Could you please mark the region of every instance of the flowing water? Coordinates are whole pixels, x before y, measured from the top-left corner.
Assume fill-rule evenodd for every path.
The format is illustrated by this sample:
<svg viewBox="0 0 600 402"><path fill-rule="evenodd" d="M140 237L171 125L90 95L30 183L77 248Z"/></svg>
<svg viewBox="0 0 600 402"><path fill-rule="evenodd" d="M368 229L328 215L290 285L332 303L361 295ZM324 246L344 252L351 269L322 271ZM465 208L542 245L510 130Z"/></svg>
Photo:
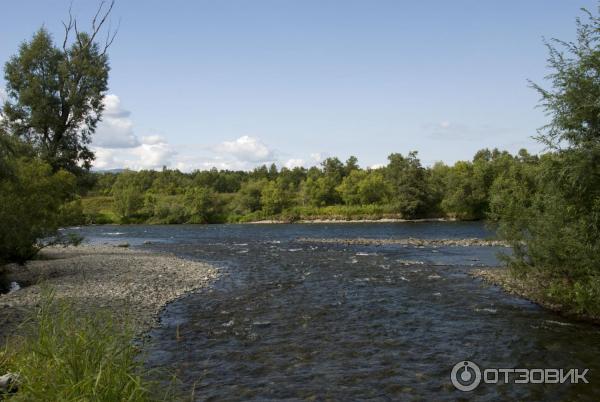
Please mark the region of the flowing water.
<svg viewBox="0 0 600 402"><path fill-rule="evenodd" d="M301 238L486 238L492 236L481 223L420 223L173 226L108 226L86 227L79 230L91 243L127 243L150 250L171 252L185 258L208 262L220 268L221 276L213 286L168 305L161 318L161 326L151 332L146 349L149 367L168 367L182 382L182 389L195 389L196 400L382 400L600 400L600 327L568 320L469 276L472 267L500 265L495 255L507 249L491 247L433 247L394 245L354 245L297 241ZM455 389L449 380L453 365L467 359L484 368L588 368L587 384L481 384L474 392L464 393Z"/></svg>

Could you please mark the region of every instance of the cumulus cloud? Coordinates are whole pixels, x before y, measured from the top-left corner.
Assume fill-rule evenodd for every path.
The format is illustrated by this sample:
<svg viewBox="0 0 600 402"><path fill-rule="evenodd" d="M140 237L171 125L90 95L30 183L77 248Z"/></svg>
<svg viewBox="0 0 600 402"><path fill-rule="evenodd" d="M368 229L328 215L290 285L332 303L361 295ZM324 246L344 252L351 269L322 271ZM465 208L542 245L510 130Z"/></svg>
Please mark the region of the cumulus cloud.
<svg viewBox="0 0 600 402"><path fill-rule="evenodd" d="M172 157L177 154L167 142L151 137L143 137L142 144L132 150L132 154L137 157L137 163L133 165L138 169L157 169L163 166L170 166ZM150 143L145 142L146 138L150 138Z"/></svg>
<svg viewBox="0 0 600 402"><path fill-rule="evenodd" d="M139 145L132 148L114 148L94 147L96 158L94 165L95 168L104 170L109 169L126 168L135 170L148 169L159 169L165 166L171 166L173 157L178 154L169 143L157 136L151 136L149 137L143 137Z"/></svg>
<svg viewBox="0 0 600 402"><path fill-rule="evenodd" d="M93 138L93 145L106 148L131 148L139 146L140 142L135 134L133 130L133 123L130 117L130 112L122 107L120 99L117 95L109 94L104 99L104 110L102 119L98 126L95 134Z"/></svg>
<svg viewBox="0 0 600 402"><path fill-rule="evenodd" d="M299 159L294 158L287 160L284 165L286 168L291 169L295 168L296 167L300 167L304 166L305 162L303 159Z"/></svg>
<svg viewBox="0 0 600 402"><path fill-rule="evenodd" d="M316 153L311 153L310 156L311 160L314 162L318 163L322 161L326 158L326 155L323 153L320 152Z"/></svg>
<svg viewBox="0 0 600 402"><path fill-rule="evenodd" d="M378 164L374 164L370 166L368 167L373 170L383 168L387 165L385 164L380 163Z"/></svg>
<svg viewBox="0 0 600 402"><path fill-rule="evenodd" d="M245 135L233 141L225 141L218 145L215 150L223 154L229 155L240 161L247 162L268 162L274 160L274 152L258 139Z"/></svg>
<svg viewBox="0 0 600 402"><path fill-rule="evenodd" d="M258 138L246 135L233 140L225 141L213 146L198 144L172 145L164 137L157 135L136 135L131 113L122 106L120 98L115 94L106 96L104 101L105 109L103 120L99 125L92 144L96 157L94 168L99 170L120 169L126 168L135 170L148 169L159 169L165 166L183 171L204 170L214 168L232 170L249 170L259 165L273 163L290 168L306 165L305 159L290 155L289 159L281 160L275 151ZM318 162L323 158L322 154L311 156Z"/></svg>
<svg viewBox="0 0 600 402"><path fill-rule="evenodd" d="M103 119L99 124L91 144L97 158L94 163L95 169L110 169L127 168L136 170L143 169L159 169L163 166L170 166L176 153L172 146L163 138L157 135L142 136L141 140L134 132L134 124L130 117L131 113L122 106L120 98L116 95L110 94L105 97Z"/></svg>

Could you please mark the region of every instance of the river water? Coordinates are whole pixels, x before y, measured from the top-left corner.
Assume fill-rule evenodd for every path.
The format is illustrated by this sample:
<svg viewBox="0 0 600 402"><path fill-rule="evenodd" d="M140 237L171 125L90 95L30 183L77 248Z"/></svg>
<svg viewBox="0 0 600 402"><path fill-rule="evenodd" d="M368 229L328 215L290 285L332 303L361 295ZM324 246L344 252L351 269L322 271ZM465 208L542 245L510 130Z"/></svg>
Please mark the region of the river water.
<svg viewBox="0 0 600 402"><path fill-rule="evenodd" d="M159 327L152 331L145 349L149 367L166 367L181 380L181 389L188 393L193 389L196 400L226 401L233 400L384 400L600 400L600 327L568 320L471 277L468 272L477 266L500 266L496 254L507 249L492 247L431 247L400 245L355 245L313 242L299 239L356 238L419 238L426 239L487 238L493 236L481 223L424 222L420 223L252 225L92 226L78 230L92 243L117 243L126 241L136 247L175 254L182 257L207 262L219 267L222 274L213 286L172 303L164 310ZM470 393L456 390L449 379L453 365L467 359L484 368L588 368L587 384L482 384Z"/></svg>

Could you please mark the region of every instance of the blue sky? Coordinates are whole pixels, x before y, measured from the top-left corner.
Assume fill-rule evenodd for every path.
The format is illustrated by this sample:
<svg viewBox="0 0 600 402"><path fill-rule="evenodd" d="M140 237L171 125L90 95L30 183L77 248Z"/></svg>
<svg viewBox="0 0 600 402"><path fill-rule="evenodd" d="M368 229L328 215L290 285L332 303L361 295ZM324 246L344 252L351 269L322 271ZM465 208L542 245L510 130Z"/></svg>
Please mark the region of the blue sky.
<svg viewBox="0 0 600 402"><path fill-rule="evenodd" d="M527 78L541 83L546 73L546 52L541 37L574 38L574 22L581 6L595 11L597 2L588 0L468 1L300 0L120 1L114 6L113 26L120 20L120 31L110 51L111 71L106 117L95 140L98 168L156 168L165 165L186 170L211 167L248 169L258 164L274 162L281 166L312 165L327 156L357 156L362 167L384 164L389 153L417 150L424 164L470 159L480 147L497 147L515 152L523 146L535 152L542 149L530 138L548 119L537 106L538 95L527 85ZM3 64L43 23L59 39L71 0L22 0L3 3L0 19L0 60ZM98 2L73 0L73 11L82 25L89 22Z"/></svg>

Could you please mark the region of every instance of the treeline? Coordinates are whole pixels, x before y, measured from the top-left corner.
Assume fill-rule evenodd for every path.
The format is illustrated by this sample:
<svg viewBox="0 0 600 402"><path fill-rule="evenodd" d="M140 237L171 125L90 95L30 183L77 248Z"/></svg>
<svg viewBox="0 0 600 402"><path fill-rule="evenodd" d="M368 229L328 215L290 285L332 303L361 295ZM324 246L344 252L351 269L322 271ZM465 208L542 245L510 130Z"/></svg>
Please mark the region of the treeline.
<svg viewBox="0 0 600 402"><path fill-rule="evenodd" d="M396 218L411 219L444 217L471 220L488 218L496 181L504 179L505 173L525 165L537 165L540 159L522 150L516 156L504 151L484 149L476 153L472 161L458 162L451 167L439 162L431 167L423 167L415 151L405 155L397 153L391 154L385 167L374 169L361 169L356 158L351 156L345 163L334 157L324 160L321 165L309 168L297 167L292 169L262 166L249 172L243 171L212 170L183 173L176 170L148 171L92 174L90 187L80 207L86 223L208 223L243 222L270 219L291 222L304 219L367 219Z"/></svg>

